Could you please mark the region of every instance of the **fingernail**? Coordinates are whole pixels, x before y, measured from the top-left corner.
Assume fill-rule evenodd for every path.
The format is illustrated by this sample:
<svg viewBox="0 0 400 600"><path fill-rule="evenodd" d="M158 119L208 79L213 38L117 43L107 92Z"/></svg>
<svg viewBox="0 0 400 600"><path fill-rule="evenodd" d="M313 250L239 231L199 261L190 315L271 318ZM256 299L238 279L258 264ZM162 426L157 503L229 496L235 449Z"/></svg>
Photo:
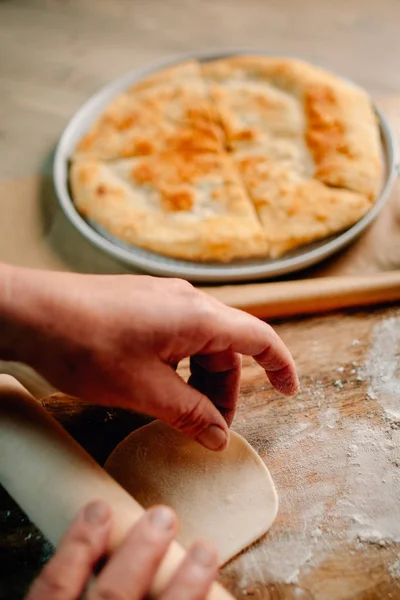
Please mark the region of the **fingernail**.
<svg viewBox="0 0 400 600"><path fill-rule="evenodd" d="M171 530L174 526L175 520L174 514L170 508L164 507L160 507L153 509L150 513L150 517L151 521L157 528L162 530L167 531Z"/></svg>
<svg viewBox="0 0 400 600"><path fill-rule="evenodd" d="M106 523L110 516L110 510L108 506L105 502L101 501L94 501L87 506L84 511L84 517L87 522L94 525L102 525Z"/></svg>
<svg viewBox="0 0 400 600"><path fill-rule="evenodd" d="M190 555L193 560L198 564L202 566L207 568L213 566L215 559L215 555L214 551L209 548L204 544L200 543L196 543L190 550Z"/></svg>
<svg viewBox="0 0 400 600"><path fill-rule="evenodd" d="M282 378L280 381L281 388L283 392L289 395L293 395L297 394L300 390L300 382L297 374L294 375L287 373Z"/></svg>
<svg viewBox="0 0 400 600"><path fill-rule="evenodd" d="M286 389L288 393L294 395L298 393L300 389L300 384L298 378L291 380L289 378L286 380L284 380L283 385Z"/></svg>
<svg viewBox="0 0 400 600"><path fill-rule="evenodd" d="M199 441L202 445L211 450L216 451L222 449L226 445L227 439L227 435L223 429L216 425L211 425L203 432L197 437L197 441Z"/></svg>

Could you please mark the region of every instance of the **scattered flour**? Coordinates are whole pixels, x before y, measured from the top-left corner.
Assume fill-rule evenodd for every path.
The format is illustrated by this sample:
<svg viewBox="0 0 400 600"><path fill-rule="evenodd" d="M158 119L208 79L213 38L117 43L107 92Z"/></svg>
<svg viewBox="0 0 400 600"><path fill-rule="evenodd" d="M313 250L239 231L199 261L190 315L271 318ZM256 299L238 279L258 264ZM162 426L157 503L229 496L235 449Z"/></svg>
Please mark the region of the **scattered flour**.
<svg viewBox="0 0 400 600"><path fill-rule="evenodd" d="M334 408L329 408L319 414L318 419L320 425L328 427L329 429L333 429L336 425L338 421L339 417L339 411Z"/></svg>
<svg viewBox="0 0 400 600"><path fill-rule="evenodd" d="M241 573L240 587L245 588L257 582L263 585L273 582L301 583L301 575L311 567L318 566L336 550L347 544L350 553L361 551L369 544L385 547L400 540L400 317L388 319L377 325L373 331L371 348L364 367L354 364L357 369L357 381L368 381L368 398L383 409L385 419L379 423L373 422L374 412L361 417L330 405L330 383L317 380L304 389L303 400L311 399L315 408L313 419L306 417L309 421L285 425L274 440L269 440L268 451L262 450L265 444L260 443L258 449L274 477L280 498L280 509L277 522L264 539L233 561L234 573ZM400 576L400 560L390 566L390 574L394 577ZM398 418L399 427L393 425Z"/></svg>
<svg viewBox="0 0 400 600"><path fill-rule="evenodd" d="M400 542L400 509L399 505L400 491L400 473L393 465L400 453L400 450L390 438L390 434L378 427L364 421L358 421L350 425L348 429L352 442L349 446L349 455L345 486L347 503L338 505L336 509L336 515L347 520L347 535L349 539L358 539L363 542L376 543L384 545L389 542Z"/></svg>
<svg viewBox="0 0 400 600"><path fill-rule="evenodd" d="M110 409L111 410L107 410L106 413L104 420L104 422L108 422L114 420L116 415L115 411Z"/></svg>
<svg viewBox="0 0 400 600"><path fill-rule="evenodd" d="M370 383L368 390L369 397L373 399L377 398L380 403L383 407L386 416L389 420L400 421L400 317L391 317L375 325L372 334L372 343L370 351L364 366L359 372L359 376L368 380Z"/></svg>
<svg viewBox="0 0 400 600"><path fill-rule="evenodd" d="M323 383L319 380L316 380L311 387L305 387L305 391L310 398L317 404L318 408L320 408L322 404L326 404L325 392Z"/></svg>
<svg viewBox="0 0 400 600"><path fill-rule="evenodd" d="M391 576L396 579L400 579L400 560L398 560L390 566L389 569L388 569Z"/></svg>
<svg viewBox="0 0 400 600"><path fill-rule="evenodd" d="M267 540L261 542L236 559L240 564L237 572L242 573L241 586L245 587L257 582L264 585L272 581L297 583L302 568L319 565L337 547L346 543L360 549L366 544L385 546L393 542L400 542L400 469L394 467L396 461L400 461L400 430L386 432L380 427L366 420L341 419L338 409L329 408L321 412L317 424L309 423L298 424L292 430L281 434L264 458L272 471L280 496L280 508L279 519L268 535ZM398 436L398 441L391 440L391 436ZM288 531L287 522L292 525Z"/></svg>

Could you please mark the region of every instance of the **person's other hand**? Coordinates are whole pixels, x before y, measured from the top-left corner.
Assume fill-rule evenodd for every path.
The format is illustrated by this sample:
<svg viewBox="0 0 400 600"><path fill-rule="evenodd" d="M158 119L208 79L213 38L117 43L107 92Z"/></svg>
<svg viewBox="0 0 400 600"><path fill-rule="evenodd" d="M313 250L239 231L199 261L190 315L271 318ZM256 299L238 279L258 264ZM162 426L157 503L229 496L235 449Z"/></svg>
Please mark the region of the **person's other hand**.
<svg viewBox="0 0 400 600"><path fill-rule="evenodd" d="M10 294L24 316L24 330L19 334L25 345L23 359L45 376L53 385L62 391L94 403L125 407L156 417L196 439L211 450L221 450L227 445L228 429L234 415L238 394L242 354L252 356L265 370L272 384L284 394L291 395L297 391L298 381L293 360L286 346L270 326L249 314L226 306L182 280L156 278L145 276L97 276L20 270L22 275L13 278ZM187 384L175 371L176 366L184 357L190 357L191 376Z"/></svg>
<svg viewBox="0 0 400 600"><path fill-rule="evenodd" d="M177 525L176 517L170 508L160 506L150 509L131 530L123 542L113 554L85 595L86 600L118 600L144 600L147 596L156 573L176 533ZM94 502L79 513L62 540L54 556L47 564L34 582L25 600L79 600L92 576L96 565L106 552L112 521L111 513L107 505L101 502ZM197 542L189 550L186 557L163 591L157 596L157 600L205 600L217 573L218 561L216 551L206 542Z"/></svg>

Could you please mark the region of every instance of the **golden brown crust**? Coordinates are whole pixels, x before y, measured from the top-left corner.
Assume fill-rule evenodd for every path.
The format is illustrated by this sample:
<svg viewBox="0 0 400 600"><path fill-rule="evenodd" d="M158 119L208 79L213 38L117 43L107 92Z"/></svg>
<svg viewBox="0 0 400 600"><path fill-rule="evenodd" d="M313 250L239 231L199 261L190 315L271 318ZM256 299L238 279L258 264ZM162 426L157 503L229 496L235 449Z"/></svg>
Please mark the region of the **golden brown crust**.
<svg viewBox="0 0 400 600"><path fill-rule="evenodd" d="M307 244L341 231L356 223L371 207L371 203L364 195L342 189L331 188L316 179L305 179L293 173L262 156L252 155L242 156L237 161L237 165L257 210L270 246L270 255L275 258L296 247Z"/></svg>
<svg viewBox="0 0 400 600"><path fill-rule="evenodd" d="M126 92L117 96L90 129L77 146L74 158L86 157L110 160L157 153L167 150L194 152L218 152L223 150L223 139L222 132L214 106L210 99L198 63L191 61L154 75L132 87Z"/></svg>
<svg viewBox="0 0 400 600"><path fill-rule="evenodd" d="M238 180L236 172L227 156L198 154L188 162L180 155L169 153L164 155L137 158L110 163L102 163L98 161L76 161L71 167L71 185L75 203L81 214L91 219L125 242L172 257L188 260L205 261L228 261L238 258L266 255L267 249L264 234L253 207Z"/></svg>
<svg viewBox="0 0 400 600"><path fill-rule="evenodd" d="M315 178L327 184L365 194L372 201L377 198L381 185L383 172L382 165L379 134L375 115L366 95L358 90L343 86L333 86L316 83L307 86L304 95L304 110L307 120L306 141L314 159L315 167Z"/></svg>
<svg viewBox="0 0 400 600"><path fill-rule="evenodd" d="M239 56L208 63L203 66L203 72L208 82L230 142L234 149L240 149L244 143L262 147L273 145L286 138L304 139L314 161L313 177L329 185L340 187L367 195L372 200L376 199L380 189L383 174L379 133L377 122L369 97L360 89L320 69L298 60L266 57Z"/></svg>
<svg viewBox="0 0 400 600"><path fill-rule="evenodd" d="M258 56L237 56L202 64L191 61L167 68L146 78L115 98L78 145L73 160L71 179L74 200L81 213L92 219L126 242L176 258L203 261L227 261L264 255L277 256L291 249L325 237L351 226L367 212L379 193L383 171L378 125L370 100L364 92L329 73L298 60Z"/></svg>

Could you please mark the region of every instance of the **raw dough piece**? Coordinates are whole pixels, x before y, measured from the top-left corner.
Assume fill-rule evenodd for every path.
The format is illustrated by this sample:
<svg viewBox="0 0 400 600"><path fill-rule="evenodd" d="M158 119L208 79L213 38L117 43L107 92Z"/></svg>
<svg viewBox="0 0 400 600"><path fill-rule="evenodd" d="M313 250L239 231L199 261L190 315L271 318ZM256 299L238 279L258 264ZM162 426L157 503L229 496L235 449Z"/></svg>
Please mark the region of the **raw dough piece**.
<svg viewBox="0 0 400 600"><path fill-rule="evenodd" d="M238 434L231 432L229 447L221 453L209 451L182 434L170 428L159 421L155 421L131 434L117 446L106 462L105 469L145 508L161 503L173 506L180 519L180 530L178 539L186 549L196 539L206 539L216 545L222 565L264 534L271 526L277 514L278 499L275 487L269 472L260 458L248 443Z"/></svg>

